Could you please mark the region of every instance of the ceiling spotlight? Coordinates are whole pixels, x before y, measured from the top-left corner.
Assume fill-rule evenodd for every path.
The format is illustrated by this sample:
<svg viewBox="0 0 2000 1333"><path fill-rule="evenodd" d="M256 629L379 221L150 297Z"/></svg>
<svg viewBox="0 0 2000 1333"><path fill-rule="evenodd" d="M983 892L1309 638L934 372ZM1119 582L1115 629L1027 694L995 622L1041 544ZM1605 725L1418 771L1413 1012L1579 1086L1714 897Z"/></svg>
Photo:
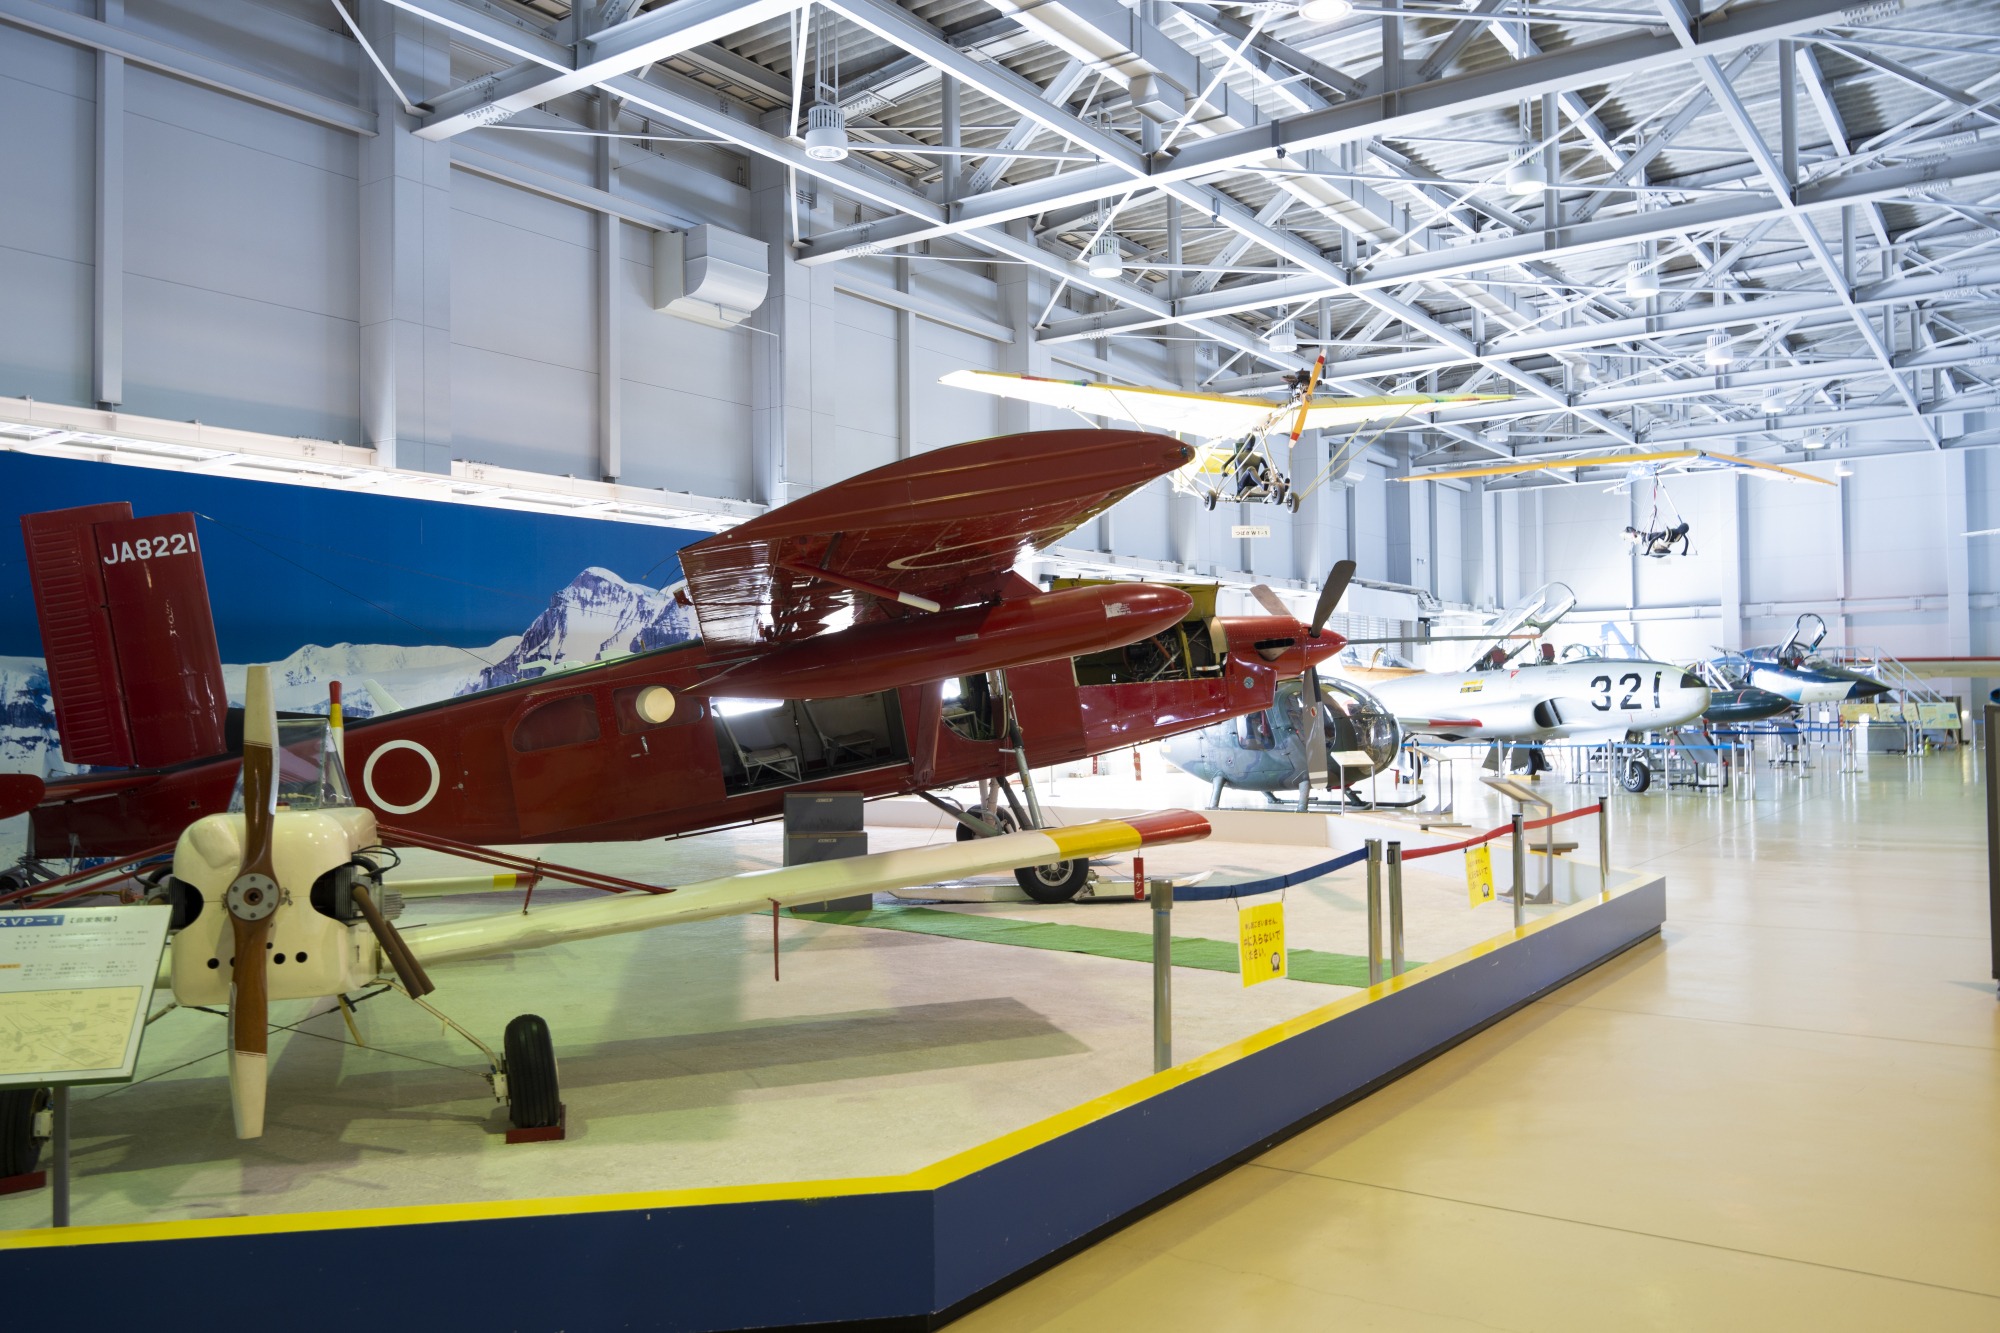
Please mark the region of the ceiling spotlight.
<svg viewBox="0 0 2000 1333"><path fill-rule="evenodd" d="M1341 21L1351 15L1353 7L1350 0L1305 0L1298 8L1299 16L1311 22L1328 23Z"/></svg>
<svg viewBox="0 0 2000 1333"><path fill-rule="evenodd" d="M1298 352L1299 342L1294 330L1288 326L1280 326L1275 328L1266 336L1266 348L1273 353L1281 355L1290 355Z"/></svg>
<svg viewBox="0 0 2000 1333"><path fill-rule="evenodd" d="M1783 412L1784 402L1782 394L1774 389L1765 392L1761 400L1760 407L1761 414L1767 417L1779 415Z"/></svg>
<svg viewBox="0 0 2000 1333"><path fill-rule="evenodd" d="M1540 155L1527 140L1523 140L1516 152L1522 154L1521 159L1508 169L1506 176L1506 185L1509 192L1518 196L1527 196L1538 193L1547 188L1548 182L1537 159Z"/></svg>
<svg viewBox="0 0 2000 1333"><path fill-rule="evenodd" d="M1098 278L1117 278L1124 270L1117 240L1107 234L1099 238L1091 247L1087 261L1087 271L1090 276Z"/></svg>
<svg viewBox="0 0 2000 1333"><path fill-rule="evenodd" d="M1496 423L1488 426L1481 432L1483 440L1492 444L1503 444L1508 440L1510 432L1508 425L1501 423Z"/></svg>
<svg viewBox="0 0 2000 1333"><path fill-rule="evenodd" d="M807 110L807 129L804 139L805 151L808 157L820 162L838 162L849 156L849 144L844 112L839 106L818 101Z"/></svg>
<svg viewBox="0 0 2000 1333"><path fill-rule="evenodd" d="M1641 299L1659 295L1660 287L1656 273L1650 266L1638 261L1633 261L1628 264L1624 282L1624 293L1628 298Z"/></svg>
<svg viewBox="0 0 2000 1333"><path fill-rule="evenodd" d="M1827 437L1820 435L1805 435L1801 441L1801 448L1807 451L1815 451L1825 448L1828 443Z"/></svg>
<svg viewBox="0 0 2000 1333"><path fill-rule="evenodd" d="M1704 360L1708 366L1719 369L1730 365L1733 360L1733 353L1728 336L1722 332L1718 331L1711 334L1707 340L1704 356Z"/></svg>

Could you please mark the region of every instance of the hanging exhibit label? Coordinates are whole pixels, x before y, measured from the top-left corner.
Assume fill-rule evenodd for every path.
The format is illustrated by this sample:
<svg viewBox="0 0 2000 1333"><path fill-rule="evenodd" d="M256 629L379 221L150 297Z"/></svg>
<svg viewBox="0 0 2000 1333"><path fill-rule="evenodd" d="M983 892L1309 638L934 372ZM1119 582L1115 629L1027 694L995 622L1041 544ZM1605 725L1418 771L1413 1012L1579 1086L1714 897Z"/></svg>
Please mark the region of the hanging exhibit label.
<svg viewBox="0 0 2000 1333"><path fill-rule="evenodd" d="M1466 878L1471 906L1476 907L1493 901L1495 897L1490 845L1482 844L1467 850L1465 857Z"/></svg>

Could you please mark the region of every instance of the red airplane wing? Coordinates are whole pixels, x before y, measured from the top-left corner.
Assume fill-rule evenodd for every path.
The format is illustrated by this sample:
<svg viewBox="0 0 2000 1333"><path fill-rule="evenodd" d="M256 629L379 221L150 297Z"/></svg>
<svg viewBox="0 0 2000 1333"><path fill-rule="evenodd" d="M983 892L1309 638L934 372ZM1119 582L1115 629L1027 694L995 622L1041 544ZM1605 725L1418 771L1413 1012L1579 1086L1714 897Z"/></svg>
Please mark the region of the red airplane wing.
<svg viewBox="0 0 2000 1333"><path fill-rule="evenodd" d="M0 775L0 818L10 817L44 804L64 803L102 796L123 790L150 785L161 778L157 771L124 772L95 774L59 779L52 785L33 775Z"/></svg>
<svg viewBox="0 0 2000 1333"><path fill-rule="evenodd" d="M705 641L716 646L749 646L798 640L849 620L876 618L886 600L901 595L951 608L989 597L1023 552L1049 545L1138 488L1186 464L1193 451L1172 437L1137 432L1078 429L1019 434L941 448L839 482L682 550L681 560Z"/></svg>

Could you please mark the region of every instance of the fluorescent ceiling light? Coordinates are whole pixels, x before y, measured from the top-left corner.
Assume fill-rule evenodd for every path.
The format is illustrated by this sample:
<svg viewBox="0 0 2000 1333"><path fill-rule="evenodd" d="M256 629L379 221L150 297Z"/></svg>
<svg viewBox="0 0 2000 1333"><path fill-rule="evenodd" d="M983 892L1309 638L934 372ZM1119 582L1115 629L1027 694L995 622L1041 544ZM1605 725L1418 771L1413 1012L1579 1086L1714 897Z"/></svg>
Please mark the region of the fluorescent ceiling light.
<svg viewBox="0 0 2000 1333"><path fill-rule="evenodd" d="M1353 7L1349 0L1304 0L1298 10L1300 17L1313 22L1328 23L1337 22L1346 18L1352 13Z"/></svg>
<svg viewBox="0 0 2000 1333"><path fill-rule="evenodd" d="M1808 451L1815 451L1825 448L1828 443L1827 437L1816 435L1807 435L1801 439L1801 448Z"/></svg>

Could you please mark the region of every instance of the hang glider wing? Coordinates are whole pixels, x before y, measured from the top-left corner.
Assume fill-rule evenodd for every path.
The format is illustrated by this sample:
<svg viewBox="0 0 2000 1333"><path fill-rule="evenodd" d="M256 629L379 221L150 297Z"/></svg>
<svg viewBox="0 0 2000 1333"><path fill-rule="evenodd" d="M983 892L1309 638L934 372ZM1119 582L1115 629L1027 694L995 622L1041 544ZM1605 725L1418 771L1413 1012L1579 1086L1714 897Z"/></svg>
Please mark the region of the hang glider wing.
<svg viewBox="0 0 2000 1333"><path fill-rule="evenodd" d="M1193 448L1163 435L1073 429L1022 434L954 445L904 459L834 484L681 550L680 557L705 642L722 647L780 644L881 614L896 604L924 611L970 604L994 595L1022 554L1049 545L1148 482L1177 470L1193 458Z"/></svg>
<svg viewBox="0 0 2000 1333"><path fill-rule="evenodd" d="M1473 467L1430 470L1394 479L1405 482L1489 477L1548 471L1569 471L1595 467L1658 467L1681 474L1728 469L1744 469L1755 475L1834 486L1834 481L1796 469L1737 456L1690 449L1636 453L1617 453L1558 458L1528 462L1486 464Z"/></svg>
<svg viewBox="0 0 2000 1333"><path fill-rule="evenodd" d="M1278 401L997 372L958 369L940 378L943 384L1107 419L1132 422L1139 426L1211 439L1235 436L1259 429L1285 411L1286 403Z"/></svg>
<svg viewBox="0 0 2000 1333"><path fill-rule="evenodd" d="M1004 397L1211 440L1234 437L1257 431L1280 429L1293 419L1286 400L1212 394L974 370L957 370L942 377L940 383ZM1327 399L1311 403L1304 411L1304 430L1388 418L1449 405L1483 401L1505 401L1505 395L1420 395Z"/></svg>
<svg viewBox="0 0 2000 1333"><path fill-rule="evenodd" d="M1412 394L1320 400L1304 409L1305 428L1309 429L1392 420L1400 416L1428 412L1449 406L1510 400L1508 395L1469 394Z"/></svg>
<svg viewBox="0 0 2000 1333"><path fill-rule="evenodd" d="M1117 854L1208 837L1211 828L1202 816L1179 809L1060 828L1048 828L759 871L687 885L659 894L624 893L537 909L532 915L513 913L402 929L400 938L425 966L589 938L788 905L829 900L1073 859Z"/></svg>

